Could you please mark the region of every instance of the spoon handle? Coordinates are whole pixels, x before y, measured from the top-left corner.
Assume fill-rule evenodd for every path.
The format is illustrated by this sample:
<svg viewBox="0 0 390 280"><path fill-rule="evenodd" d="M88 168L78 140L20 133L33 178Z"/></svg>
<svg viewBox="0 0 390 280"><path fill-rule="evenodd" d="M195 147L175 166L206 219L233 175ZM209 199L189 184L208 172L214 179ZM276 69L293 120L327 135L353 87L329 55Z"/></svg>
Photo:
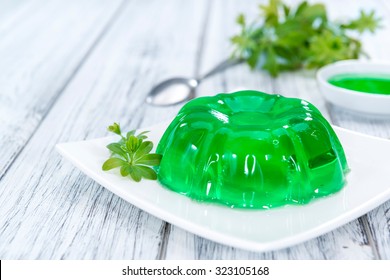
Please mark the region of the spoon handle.
<svg viewBox="0 0 390 280"><path fill-rule="evenodd" d="M230 58L223 61L218 64L208 72L201 76L197 79L199 82L208 78L226 69L239 64L243 62L245 60L241 59L236 59Z"/></svg>

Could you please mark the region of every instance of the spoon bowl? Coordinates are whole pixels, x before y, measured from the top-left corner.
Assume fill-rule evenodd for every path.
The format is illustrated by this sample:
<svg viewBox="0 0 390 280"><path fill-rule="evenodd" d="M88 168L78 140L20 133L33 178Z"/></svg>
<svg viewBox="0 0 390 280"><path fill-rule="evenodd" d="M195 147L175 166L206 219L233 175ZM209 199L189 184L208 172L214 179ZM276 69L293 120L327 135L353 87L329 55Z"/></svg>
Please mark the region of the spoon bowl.
<svg viewBox="0 0 390 280"><path fill-rule="evenodd" d="M179 78L172 78L164 81L153 88L148 95L146 99L146 102L152 105L159 106L165 106L174 105L182 102L188 100L195 98L195 90L199 84L199 80L192 78L177 77Z"/></svg>
<svg viewBox="0 0 390 280"><path fill-rule="evenodd" d="M178 104L182 102L190 100L196 97L196 90L200 83L204 80L230 67L234 66L243 62L243 59L227 59L218 64L211 70L205 74L201 76L196 78L192 78L178 77L169 79L162 82L154 86L151 90L146 98L146 103L156 106L168 106Z"/></svg>

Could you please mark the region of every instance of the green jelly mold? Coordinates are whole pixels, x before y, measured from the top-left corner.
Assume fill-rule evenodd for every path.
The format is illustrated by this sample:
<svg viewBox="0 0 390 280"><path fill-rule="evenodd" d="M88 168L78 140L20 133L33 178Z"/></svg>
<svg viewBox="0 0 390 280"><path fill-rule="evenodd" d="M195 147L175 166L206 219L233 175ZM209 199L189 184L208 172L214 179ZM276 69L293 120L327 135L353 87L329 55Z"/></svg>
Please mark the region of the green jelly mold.
<svg viewBox="0 0 390 280"><path fill-rule="evenodd" d="M158 171L158 179L162 184L170 189L199 201L215 202L238 208L270 208L288 204L306 204L313 198L326 196L340 190L346 182L345 178L348 168L343 149L333 129L322 115L313 105L303 100L273 95L255 91L242 91L230 94L220 94L213 97L201 97L187 103L168 127L158 145L156 152L163 155Z"/></svg>

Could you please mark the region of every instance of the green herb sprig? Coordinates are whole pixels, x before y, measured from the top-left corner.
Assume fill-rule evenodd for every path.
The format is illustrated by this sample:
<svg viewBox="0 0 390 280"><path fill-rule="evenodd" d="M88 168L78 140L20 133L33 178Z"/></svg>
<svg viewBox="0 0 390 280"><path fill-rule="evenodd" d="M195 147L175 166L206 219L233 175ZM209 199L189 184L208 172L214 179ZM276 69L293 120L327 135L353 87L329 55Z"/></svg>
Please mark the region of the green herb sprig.
<svg viewBox="0 0 390 280"><path fill-rule="evenodd" d="M249 25L243 13L238 16L237 21L241 28L241 32L230 39L234 47L233 57L244 59L252 69L259 67L269 72L272 76L276 76L282 71L294 70L302 68L317 68L339 60L358 58L360 54L364 54L362 50L362 43L351 35L357 35L367 31L374 33L380 25L380 19L376 17L374 11L368 13L361 11L359 17L346 23L340 23L329 20L327 14L325 6L321 4L311 4L305 1L300 4L294 9L279 0L270 0L268 5L260 5L260 18Z"/></svg>
<svg viewBox="0 0 390 280"><path fill-rule="evenodd" d="M157 175L152 166L159 166L162 156L162 155L149 152L153 149L153 143L150 141L146 141L148 131L144 131L135 136L135 130L129 131L124 137L122 134L121 129L119 124L115 123L107 128L109 131L120 136L122 138L117 142L112 143L106 146L111 152L111 157L103 163L102 168L105 171L120 167L120 174L125 177L130 176L134 181L139 182L143 178L153 180L157 180Z"/></svg>

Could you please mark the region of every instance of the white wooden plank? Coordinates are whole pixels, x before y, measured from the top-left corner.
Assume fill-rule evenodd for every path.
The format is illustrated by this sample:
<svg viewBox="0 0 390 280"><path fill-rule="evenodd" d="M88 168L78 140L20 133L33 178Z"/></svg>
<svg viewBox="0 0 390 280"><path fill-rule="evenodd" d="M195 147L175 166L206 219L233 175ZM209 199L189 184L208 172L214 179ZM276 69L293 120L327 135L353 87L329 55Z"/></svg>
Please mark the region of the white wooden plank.
<svg viewBox="0 0 390 280"><path fill-rule="evenodd" d="M361 228L354 221L346 226L340 228L320 237L301 244L280 250L263 253L250 252L218 244L188 233L181 229L175 228L171 231L167 254L167 259L261 259L362 259L373 258L372 251L367 240L361 238ZM348 234L351 238L345 238ZM339 237L344 235L344 239Z"/></svg>
<svg viewBox="0 0 390 280"><path fill-rule="evenodd" d="M63 88L78 68L81 61L83 60L121 5L121 0L108 1L104 0L56 1L6 1L0 3L0 110L0 122L2 126L2 132L0 136L0 178L24 146Z"/></svg>
<svg viewBox="0 0 390 280"><path fill-rule="evenodd" d="M54 145L59 142L85 139L106 135L105 127L114 121L119 121L126 130L138 126L142 120L145 107L141 106L147 92L152 84L159 81L164 75L189 74L194 71L194 59L202 23L202 15L206 9L206 1L193 0L184 2L177 0L162 1L153 0L133 2L126 6L110 29L46 116L36 132L0 182L0 258L79 259L146 259L161 258L162 240L166 234L166 223L141 211L107 191L74 168L54 151Z"/></svg>
<svg viewBox="0 0 390 280"><path fill-rule="evenodd" d="M262 254L239 250L218 244L193 235L175 227L172 227L167 250L167 259L173 259L183 258L188 259L194 258L199 259L293 259L369 259L376 258L375 251L371 246L360 222L357 220L320 237L290 248ZM276 80L272 80L265 72L259 71L251 74L245 66L239 66L204 82L199 91L199 95L212 95L218 92L229 92L238 89L246 88L269 92L280 93L287 96L303 98L313 103L321 109L328 118L327 106L320 95L316 84L314 71L301 71L293 74L287 73L281 75ZM228 38L237 31L234 22L234 18L240 11L250 16L256 14L259 1L250 1L240 2L239 6L236 1L214 1L208 29L208 34L205 41L207 42L202 60L202 72L206 70L229 55L230 44ZM327 7L332 6L331 1L327 1ZM357 8L359 3L355 4L347 3ZM336 12L333 3L332 15ZM337 4L337 9L343 10Z"/></svg>

